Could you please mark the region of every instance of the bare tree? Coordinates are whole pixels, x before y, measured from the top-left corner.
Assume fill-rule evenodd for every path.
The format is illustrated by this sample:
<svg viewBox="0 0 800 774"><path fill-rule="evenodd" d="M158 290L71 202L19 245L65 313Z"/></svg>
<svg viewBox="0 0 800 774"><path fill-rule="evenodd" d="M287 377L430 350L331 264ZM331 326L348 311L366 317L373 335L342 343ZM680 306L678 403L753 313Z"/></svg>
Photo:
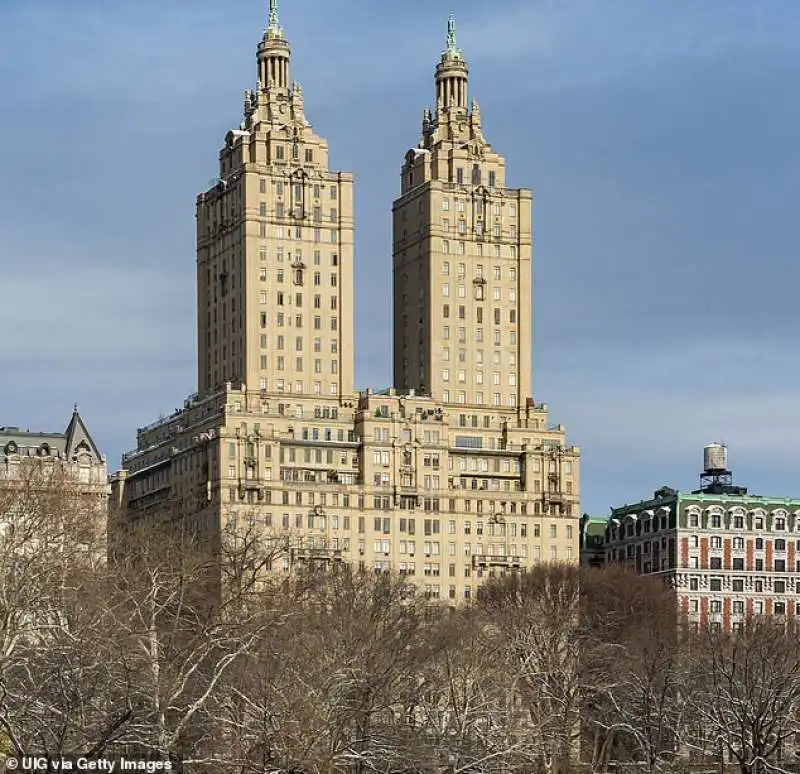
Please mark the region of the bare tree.
<svg viewBox="0 0 800 774"><path fill-rule="evenodd" d="M204 745L206 730L203 725L204 711L222 690L227 673L258 639L262 632L256 620L229 617L217 598L218 565L208 556L193 551L190 544L159 532L142 537L136 551L130 551L126 561L115 563L115 588L109 604L120 649L120 672L129 676L132 694L133 715L119 743L140 753L178 761L201 763L214 760Z"/></svg>
<svg viewBox="0 0 800 774"><path fill-rule="evenodd" d="M693 667L688 701L698 734L694 744L707 754L721 751L746 774L782 770L782 761L787 758L786 742L800 732L800 631L795 623L767 617L755 617L745 622L740 631L726 632L709 626L701 630L692 643L691 660Z"/></svg>
<svg viewBox="0 0 800 774"><path fill-rule="evenodd" d="M87 572L68 590L62 589L59 598L59 622L42 631L24 647L24 657L7 669L0 691L0 728L4 729L17 755L36 754L57 758L100 755L113 745L132 715L127 685L120 683L117 656L113 634L113 622L105 605L106 579L100 574L93 575Z"/></svg>
<svg viewBox="0 0 800 774"><path fill-rule="evenodd" d="M102 518L96 499L86 499L63 467L34 460L23 460L15 478L2 481L0 489L0 676L5 665L16 658L20 646L34 640L40 628L47 628L58 621L58 594L81 567L97 567L103 560Z"/></svg>
<svg viewBox="0 0 800 774"><path fill-rule="evenodd" d="M360 573L345 566L335 571L298 573L281 586L282 602L273 604L292 611L260 644L237 669L224 709L229 738L235 738L241 757L236 763L240 771L389 771L402 769L408 735L401 719L402 711L398 699L427 647L426 630L436 618L415 589L397 575Z"/></svg>
<svg viewBox="0 0 800 774"><path fill-rule="evenodd" d="M648 772L659 771L673 761L682 743L685 717L685 664L679 634L676 601L673 590L659 577L639 576L624 567L587 571L583 581L584 613L584 726L591 734L593 771L604 770L611 757L641 763Z"/></svg>
<svg viewBox="0 0 800 774"><path fill-rule="evenodd" d="M556 773L568 770L576 755L580 736L579 715L581 692L581 659L582 637L580 624L581 600L580 570L573 565L553 564L535 566L527 573L489 581L480 594L481 605L488 615L497 635L498 644L513 662L517 694L527 714L526 736L529 742L530 757L541 770Z"/></svg>
<svg viewBox="0 0 800 774"><path fill-rule="evenodd" d="M421 772L440 764L456 774L472 771L491 772L512 772L528 765L528 747L515 691L513 662L498 644L496 635L479 608L468 607L447 612L440 610L433 638L431 655L418 663L417 670L398 697L403 706L404 730L413 736L407 742L408 756Z"/></svg>
<svg viewBox="0 0 800 774"><path fill-rule="evenodd" d="M283 570L284 562L290 562L292 546L296 544L297 537L290 531L277 531L258 524L254 520L235 526L226 528L221 532L217 557L220 586L220 598L224 600L224 607L227 615L246 616L274 602L274 592L286 574Z"/></svg>
<svg viewBox="0 0 800 774"><path fill-rule="evenodd" d="M112 741L128 710L109 699L111 680L104 636L104 610L99 603L105 589L104 560L104 517L102 499L87 493L73 478L70 471L55 460L23 460L14 476L4 480L0 489L0 729L8 747L18 754L44 751L54 756L99 752Z"/></svg>

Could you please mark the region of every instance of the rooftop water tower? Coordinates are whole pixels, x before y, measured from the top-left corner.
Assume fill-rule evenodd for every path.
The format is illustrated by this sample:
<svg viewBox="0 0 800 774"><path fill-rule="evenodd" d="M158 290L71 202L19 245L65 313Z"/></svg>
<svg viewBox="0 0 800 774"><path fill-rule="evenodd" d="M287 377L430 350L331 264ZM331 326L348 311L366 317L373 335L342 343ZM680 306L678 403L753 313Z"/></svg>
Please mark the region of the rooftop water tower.
<svg viewBox="0 0 800 774"><path fill-rule="evenodd" d="M719 494L733 494L742 495L748 493L746 488L732 485L732 472L728 469L728 458L727 447L721 443L712 443L705 446L703 450L703 472L700 477L700 489L696 493Z"/></svg>

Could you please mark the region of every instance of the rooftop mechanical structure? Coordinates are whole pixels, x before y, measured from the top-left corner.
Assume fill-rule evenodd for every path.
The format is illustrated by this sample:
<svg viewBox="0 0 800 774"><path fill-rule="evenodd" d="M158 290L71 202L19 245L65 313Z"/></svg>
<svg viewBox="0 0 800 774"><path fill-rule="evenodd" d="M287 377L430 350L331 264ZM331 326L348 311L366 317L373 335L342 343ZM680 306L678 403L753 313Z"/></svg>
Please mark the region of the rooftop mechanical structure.
<svg viewBox="0 0 800 774"><path fill-rule="evenodd" d="M748 488L734 485L732 472L728 468L727 447L721 443L713 443L705 446L703 450L703 472L700 476L700 488L692 494L715 494L746 495Z"/></svg>

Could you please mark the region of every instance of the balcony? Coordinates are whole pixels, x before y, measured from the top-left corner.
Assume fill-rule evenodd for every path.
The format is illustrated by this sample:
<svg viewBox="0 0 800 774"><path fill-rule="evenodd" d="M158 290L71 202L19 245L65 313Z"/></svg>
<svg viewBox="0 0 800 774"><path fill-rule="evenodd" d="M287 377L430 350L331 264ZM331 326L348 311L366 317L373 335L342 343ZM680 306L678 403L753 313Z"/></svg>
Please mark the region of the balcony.
<svg viewBox="0 0 800 774"><path fill-rule="evenodd" d="M293 562L318 563L340 563L343 559L341 549L321 548L301 548L292 549L291 556Z"/></svg>
<svg viewBox="0 0 800 774"><path fill-rule="evenodd" d="M521 557L517 556L501 555L484 554L482 555L473 555L472 560L473 568L496 567L506 567L517 568L521 567Z"/></svg>

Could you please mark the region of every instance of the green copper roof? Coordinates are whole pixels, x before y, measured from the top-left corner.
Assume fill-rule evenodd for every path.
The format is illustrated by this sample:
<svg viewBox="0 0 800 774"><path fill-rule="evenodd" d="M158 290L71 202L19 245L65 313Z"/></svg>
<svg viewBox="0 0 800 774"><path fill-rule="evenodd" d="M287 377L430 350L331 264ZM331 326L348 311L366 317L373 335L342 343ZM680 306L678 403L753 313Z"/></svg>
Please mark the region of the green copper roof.
<svg viewBox="0 0 800 774"><path fill-rule="evenodd" d="M723 493L703 493L675 492L674 494L657 498L652 498L612 508L612 514L616 514L650 508L668 502L675 501L679 503L695 502L704 503L727 502L733 504L739 503L753 506L771 504L796 508L800 508L800 497L785 497L745 494Z"/></svg>
<svg viewBox="0 0 800 774"><path fill-rule="evenodd" d="M604 536L608 520L608 518L604 517L602 518L594 517L587 520L585 531L587 536Z"/></svg>

